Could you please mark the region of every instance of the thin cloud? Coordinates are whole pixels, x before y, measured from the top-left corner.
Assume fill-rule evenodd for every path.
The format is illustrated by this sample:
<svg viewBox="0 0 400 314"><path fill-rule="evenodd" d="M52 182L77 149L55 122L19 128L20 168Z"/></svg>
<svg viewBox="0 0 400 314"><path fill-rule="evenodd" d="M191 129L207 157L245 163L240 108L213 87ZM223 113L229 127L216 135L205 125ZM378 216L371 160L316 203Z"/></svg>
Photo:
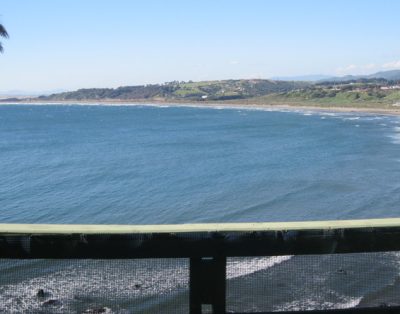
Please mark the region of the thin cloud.
<svg viewBox="0 0 400 314"><path fill-rule="evenodd" d="M371 63L366 65L365 64L365 69L376 69L377 67L377 65L373 63Z"/></svg>
<svg viewBox="0 0 400 314"><path fill-rule="evenodd" d="M399 69L400 67L400 60L396 61L394 61L383 64L382 68L387 69Z"/></svg>
<svg viewBox="0 0 400 314"><path fill-rule="evenodd" d="M359 68L357 67L359 66L353 64L343 67L337 68L335 72L340 75L346 75L352 73Z"/></svg>

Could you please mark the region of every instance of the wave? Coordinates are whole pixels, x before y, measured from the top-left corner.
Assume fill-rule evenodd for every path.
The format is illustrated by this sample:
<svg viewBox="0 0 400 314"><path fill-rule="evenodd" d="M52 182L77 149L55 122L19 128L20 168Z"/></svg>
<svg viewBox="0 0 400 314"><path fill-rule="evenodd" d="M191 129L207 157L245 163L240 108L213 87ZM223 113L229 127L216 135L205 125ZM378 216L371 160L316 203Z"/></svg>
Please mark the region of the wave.
<svg viewBox="0 0 400 314"><path fill-rule="evenodd" d="M392 139L392 143L396 144L400 144L400 127L397 126L393 128L394 133L393 133L389 135L387 136Z"/></svg>
<svg viewBox="0 0 400 314"><path fill-rule="evenodd" d="M363 117L364 120L369 121L377 120L381 120L387 117L379 116L374 116L372 117Z"/></svg>
<svg viewBox="0 0 400 314"><path fill-rule="evenodd" d="M248 275L254 273L258 271L267 269L284 262L292 258L292 256L276 256L274 257L247 258L230 259L227 264L227 279L231 279Z"/></svg>
<svg viewBox="0 0 400 314"><path fill-rule="evenodd" d="M359 120L361 118L358 116L354 117L347 117L343 118L344 121L348 121L347 120L351 121L355 120Z"/></svg>
<svg viewBox="0 0 400 314"><path fill-rule="evenodd" d="M353 308L357 306L361 301L363 297L352 297L336 295L339 301L333 302L325 301L319 294L314 297L308 298L308 299L292 301L275 307L273 311L299 311L316 310L320 309L324 310L333 309L340 309ZM332 291L330 291L331 294L336 294Z"/></svg>
<svg viewBox="0 0 400 314"><path fill-rule="evenodd" d="M328 116L333 116L334 117L338 115L339 114L335 113L324 112L323 115Z"/></svg>

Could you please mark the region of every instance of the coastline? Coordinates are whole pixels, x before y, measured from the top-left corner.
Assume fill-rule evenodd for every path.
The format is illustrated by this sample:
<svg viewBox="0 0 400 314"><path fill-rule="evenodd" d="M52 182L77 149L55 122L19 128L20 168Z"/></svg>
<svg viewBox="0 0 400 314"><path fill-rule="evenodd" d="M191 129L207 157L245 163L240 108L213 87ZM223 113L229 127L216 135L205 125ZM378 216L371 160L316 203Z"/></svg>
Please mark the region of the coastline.
<svg viewBox="0 0 400 314"><path fill-rule="evenodd" d="M90 100L80 101L76 100L64 101L31 101L9 102L0 102L0 107L6 105L87 105L116 106L120 105L125 106L162 106L185 107L229 109L248 109L274 111L304 111L327 112L356 113L383 115L393 115L400 116L400 108L391 108L357 107L324 106L312 105L280 104L277 104L241 102L230 103L226 102L208 102L178 101L150 100Z"/></svg>

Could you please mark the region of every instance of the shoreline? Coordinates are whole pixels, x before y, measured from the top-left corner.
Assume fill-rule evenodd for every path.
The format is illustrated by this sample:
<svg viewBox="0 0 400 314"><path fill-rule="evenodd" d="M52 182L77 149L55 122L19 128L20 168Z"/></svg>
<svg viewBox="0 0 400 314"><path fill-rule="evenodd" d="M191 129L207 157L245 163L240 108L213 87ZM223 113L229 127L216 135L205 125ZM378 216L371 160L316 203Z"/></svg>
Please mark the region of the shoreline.
<svg viewBox="0 0 400 314"><path fill-rule="evenodd" d="M0 102L0 107L6 105L71 105L114 106L118 105L133 106L156 106L191 107L201 108L220 109L224 108L229 109L248 109L274 111L292 111L297 110L304 111L327 112L356 113L361 113L370 114L400 116L400 107L397 109L376 108L338 107L333 106L331 107L308 105L274 104L239 103L213 102L172 102L156 100L132 100L128 101L116 100L92 100L80 101L72 100L70 101L38 101L4 102Z"/></svg>

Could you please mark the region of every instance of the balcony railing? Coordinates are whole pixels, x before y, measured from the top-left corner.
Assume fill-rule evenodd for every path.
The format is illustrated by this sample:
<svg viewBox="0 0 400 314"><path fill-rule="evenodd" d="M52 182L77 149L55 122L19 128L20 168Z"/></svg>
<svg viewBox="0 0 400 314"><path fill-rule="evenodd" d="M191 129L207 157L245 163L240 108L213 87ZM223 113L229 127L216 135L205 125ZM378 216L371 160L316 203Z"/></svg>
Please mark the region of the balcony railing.
<svg viewBox="0 0 400 314"><path fill-rule="evenodd" d="M116 225L52 225L0 224L0 258L4 260L38 260L125 260L148 259L188 259L188 293L182 298L188 298L188 313L201 313L209 311L215 313L240 312L240 307L232 310L227 302L227 259L248 257L252 258L278 256L354 256L358 253L400 252L400 219L386 219L270 223L185 224L181 225L142 225L138 226ZM282 313L400 313L400 293L396 305L396 296L392 297L394 302L362 307L358 305L344 308L335 308L335 303L328 308L316 309L276 309ZM252 308L252 291L246 288L248 308ZM253 312L262 313L272 312L257 308ZM376 284L372 278L366 284L372 286ZM280 287L273 283L269 283L271 287ZM170 280L167 272L164 280ZM308 267L303 261L303 269ZM339 267L339 272L346 272ZM259 295L255 298L263 298Z"/></svg>

